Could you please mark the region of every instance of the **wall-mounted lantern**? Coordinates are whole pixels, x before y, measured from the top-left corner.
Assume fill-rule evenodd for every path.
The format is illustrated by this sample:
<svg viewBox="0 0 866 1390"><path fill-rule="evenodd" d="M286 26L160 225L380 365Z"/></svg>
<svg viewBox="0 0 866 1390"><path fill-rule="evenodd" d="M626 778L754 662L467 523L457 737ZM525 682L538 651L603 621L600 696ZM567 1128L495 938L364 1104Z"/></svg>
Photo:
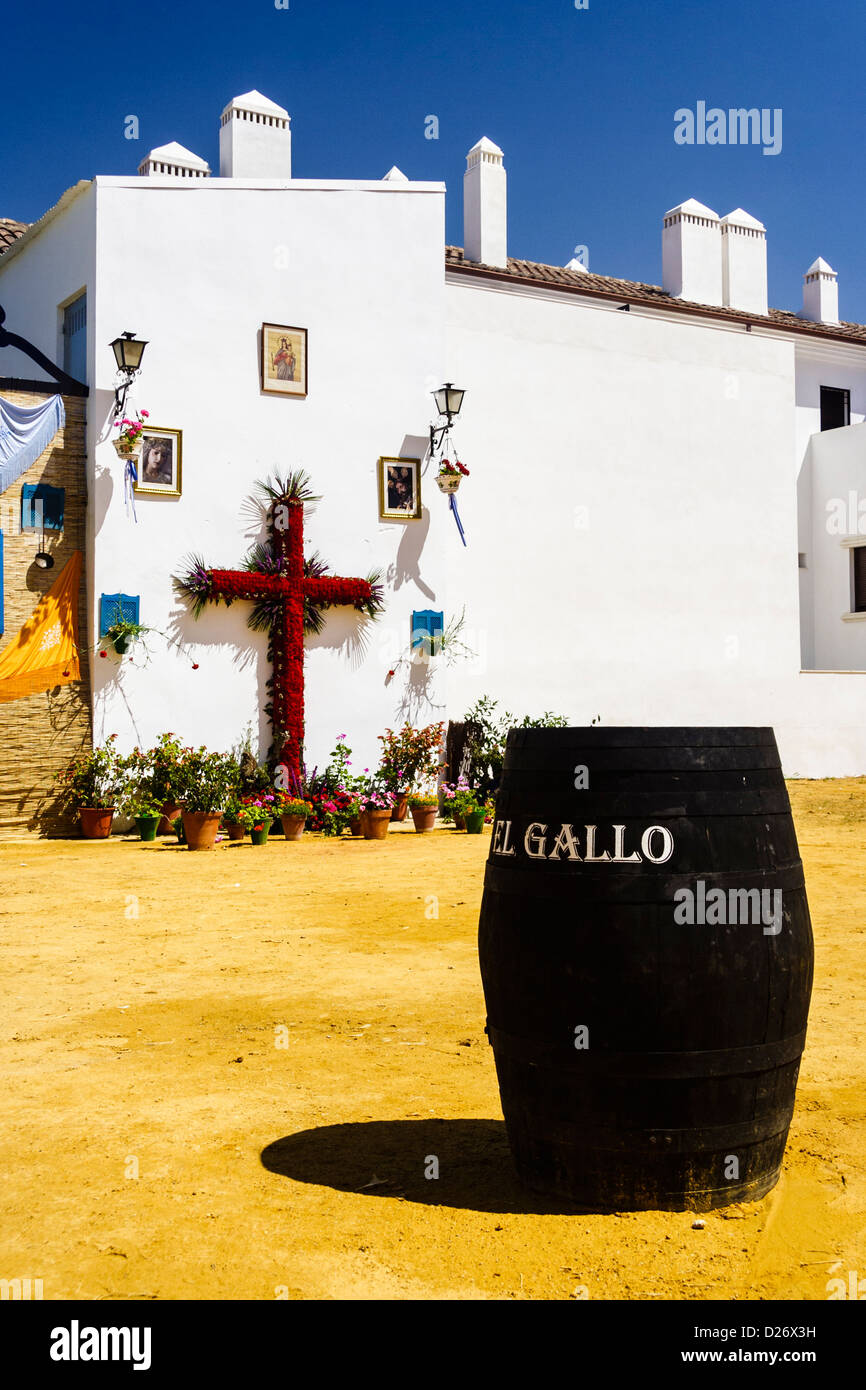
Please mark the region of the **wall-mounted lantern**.
<svg viewBox="0 0 866 1390"><path fill-rule="evenodd" d="M146 341L137 339L132 332L127 331L112 341L110 345L114 353L118 371L124 378L115 390L115 420L124 413L127 395L133 380L140 370L144 349L148 345Z"/></svg>
<svg viewBox="0 0 866 1390"><path fill-rule="evenodd" d="M448 381L433 394L440 416L445 416L446 422L443 426L430 426L430 441L431 453L435 451L437 443L450 429L454 418L459 414L465 393L463 389L458 388Z"/></svg>

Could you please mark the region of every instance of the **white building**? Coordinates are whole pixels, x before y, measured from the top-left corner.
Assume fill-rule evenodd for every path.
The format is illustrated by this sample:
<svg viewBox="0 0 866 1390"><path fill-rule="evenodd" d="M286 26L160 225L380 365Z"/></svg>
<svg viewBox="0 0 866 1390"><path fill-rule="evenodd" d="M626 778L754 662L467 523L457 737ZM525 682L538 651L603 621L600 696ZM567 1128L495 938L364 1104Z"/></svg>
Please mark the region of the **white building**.
<svg viewBox="0 0 866 1390"><path fill-rule="evenodd" d="M306 468L322 498L306 536L339 575L385 572L387 611L359 649L355 616L332 609L324 633L306 641L307 765L319 763L344 731L364 764L377 757L376 735L391 724L461 717L479 694L490 693L515 712L562 711L576 724L773 724L789 776L861 774L866 762L866 520L866 327L838 322L836 273L820 258L806 272L801 315L767 309L766 229L742 208L723 217L691 199L663 216L663 288L508 258L503 152L486 138L469 152L464 180L464 250L444 247L445 185L408 181L396 168L379 182L292 179L289 113L255 92L226 106L219 128L219 173L176 142L148 154L138 176L101 176L79 183L0 256L0 298L10 327L62 362L64 311L86 295L91 645L98 644L100 594L140 595L140 622L180 640L197 661L151 635L148 661L94 662L94 739L116 730L126 746L171 728L189 740L227 749L252 721L265 750L266 639L248 631L245 605L210 607L196 623L171 586L192 550L214 566L236 567L260 529L245 506L255 480L276 469ZM182 496L137 498L135 522L124 503L121 466L110 443L115 371L109 342L128 328L149 342L133 395L155 426L182 430ZM458 497L469 546L464 548L428 461L423 467L421 521L379 522L376 465L381 456L425 457L435 389L447 379L467 390L454 437L471 472ZM308 330L309 394L298 399L261 392L258 337L264 322ZM412 611L431 608L465 618L471 661L393 666L409 643ZM0 377L22 374L12 349L0 349Z"/></svg>

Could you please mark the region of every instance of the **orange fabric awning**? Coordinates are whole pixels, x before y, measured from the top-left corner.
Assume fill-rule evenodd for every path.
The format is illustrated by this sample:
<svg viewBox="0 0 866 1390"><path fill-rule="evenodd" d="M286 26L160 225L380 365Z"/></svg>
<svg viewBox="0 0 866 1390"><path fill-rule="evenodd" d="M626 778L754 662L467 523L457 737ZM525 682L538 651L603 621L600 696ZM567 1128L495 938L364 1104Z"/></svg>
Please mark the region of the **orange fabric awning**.
<svg viewBox="0 0 866 1390"><path fill-rule="evenodd" d="M7 702L60 685L80 680L77 613L79 588L84 554L77 550L69 559L50 590L38 603L32 615L0 653L0 702Z"/></svg>

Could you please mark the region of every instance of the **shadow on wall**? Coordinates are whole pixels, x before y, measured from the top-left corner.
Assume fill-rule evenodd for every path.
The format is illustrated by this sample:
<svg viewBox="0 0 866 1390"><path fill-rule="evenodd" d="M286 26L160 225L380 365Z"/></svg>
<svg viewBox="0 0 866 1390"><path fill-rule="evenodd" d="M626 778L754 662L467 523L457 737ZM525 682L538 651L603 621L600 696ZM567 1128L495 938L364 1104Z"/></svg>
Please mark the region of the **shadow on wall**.
<svg viewBox="0 0 866 1390"><path fill-rule="evenodd" d="M41 786L34 780L30 788L22 791L18 804L21 810L32 796L38 796L27 829L46 837L69 837L79 833L77 813L65 799L53 779L53 773L61 770L76 751L90 748L89 727L80 728L80 738L76 740L69 737L82 721L82 705L87 703L87 685L82 682L52 688L36 698L44 698L47 703L48 722L52 732L54 747L64 749L51 770L51 781L46 787L44 775L40 778Z"/></svg>
<svg viewBox="0 0 866 1390"><path fill-rule="evenodd" d="M430 510L422 505L422 516L419 521L405 524L404 534L399 544L394 564L388 567L386 577L396 593L404 583L413 582L425 597L434 601L436 597L435 591L422 579L420 571L420 560L430 526Z"/></svg>
<svg viewBox="0 0 866 1390"><path fill-rule="evenodd" d="M422 720L434 715L437 709L445 710L444 702L435 703L432 697L434 685L434 670L428 659L418 659L410 662L408 668L408 676L395 708L395 715L406 724L419 725Z"/></svg>
<svg viewBox="0 0 866 1390"><path fill-rule="evenodd" d="M519 1186L511 1158L503 1121L487 1119L430 1119L349 1123L306 1130L278 1139L263 1150L260 1161L268 1171L293 1180L379 1198L401 1199L426 1205L496 1213L568 1214L576 1207L531 1193ZM439 1177L425 1177L425 1171L435 1171L430 1158L437 1159Z"/></svg>
<svg viewBox="0 0 866 1390"><path fill-rule="evenodd" d="M326 649L342 653L348 660L353 671L360 668L369 653L372 635L376 626L375 622L364 615L341 606L336 606L325 610L325 624L320 634L306 634L305 639L305 650Z"/></svg>

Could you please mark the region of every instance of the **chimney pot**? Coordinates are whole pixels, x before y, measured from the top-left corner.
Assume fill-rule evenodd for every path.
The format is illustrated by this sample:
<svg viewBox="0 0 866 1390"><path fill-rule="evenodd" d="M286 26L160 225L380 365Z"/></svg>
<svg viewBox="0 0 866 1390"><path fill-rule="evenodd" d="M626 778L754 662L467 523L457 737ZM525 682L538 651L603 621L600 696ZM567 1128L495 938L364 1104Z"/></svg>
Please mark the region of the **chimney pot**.
<svg viewBox="0 0 866 1390"><path fill-rule="evenodd" d="M288 112L255 89L233 99L223 110L220 120L219 142L220 148L220 177L237 178L291 180L291 132Z"/></svg>
<svg viewBox="0 0 866 1390"><path fill-rule="evenodd" d="M487 137L483 137L466 155L467 166L464 176L464 260L500 268L507 268L507 177L503 162L503 151Z"/></svg>
<svg viewBox="0 0 866 1390"><path fill-rule="evenodd" d="M718 214L695 199L690 199L665 213L663 224L663 285L665 290L674 297L694 302L718 306L722 304L722 261L720 224Z"/></svg>
<svg viewBox="0 0 866 1390"><path fill-rule="evenodd" d="M767 285L767 260L766 231L764 225L739 207L721 220L722 278L723 306L763 315L768 314Z"/></svg>
<svg viewBox="0 0 866 1390"><path fill-rule="evenodd" d="M839 324L838 297L838 275L822 257L818 257L812 264L804 275L803 288L803 305L800 317L809 321Z"/></svg>

